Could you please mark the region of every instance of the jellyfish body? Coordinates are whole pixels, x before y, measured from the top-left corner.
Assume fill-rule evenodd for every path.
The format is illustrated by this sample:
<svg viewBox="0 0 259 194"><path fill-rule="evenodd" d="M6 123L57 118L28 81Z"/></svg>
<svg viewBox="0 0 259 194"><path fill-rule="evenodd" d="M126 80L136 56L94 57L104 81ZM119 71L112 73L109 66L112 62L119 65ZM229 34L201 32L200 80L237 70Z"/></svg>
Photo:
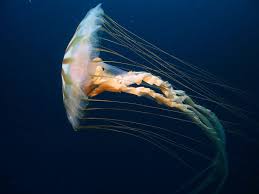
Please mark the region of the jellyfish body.
<svg viewBox="0 0 259 194"><path fill-rule="evenodd" d="M101 15L103 14L103 10L96 7L96 9L92 10L87 14L85 18L80 24L68 46L66 51L62 65L62 78L63 98L64 102L67 112L68 118L74 128L78 127L78 118L82 115L80 109L81 106L85 106L80 103L82 99L87 99L87 94L83 91L82 86L87 85L91 79L90 75L95 72L96 66L92 59L99 55L97 51L93 49L97 44L98 39L97 34L98 29L101 27L102 23Z"/></svg>
<svg viewBox="0 0 259 194"><path fill-rule="evenodd" d="M224 129L216 115L208 109L197 104L184 91L175 89L169 82L156 75L151 72L141 71L126 71L116 66L110 65L109 62L100 58L99 53L103 51L111 52L113 51L99 48L99 38L98 34L107 24L108 19L105 15L100 5L89 11L89 12L77 28L76 32L68 46L64 57L62 69L63 91L63 97L68 117L74 129L80 128L80 119L83 115L82 110L86 107L89 100L105 92L120 93L126 93L131 95L148 97L165 106L182 112L201 128L214 145L216 152L215 156L209 168L198 176L202 176L206 173L207 175L203 182L194 189L192 193L197 193L212 184L217 185L214 193L217 193L224 183L227 173L227 162L225 150L225 140ZM125 45L131 40L125 38ZM123 33L117 36L118 39L122 37ZM127 46L135 50L136 47ZM155 91L152 87L156 87ZM153 55L158 60L159 58ZM168 75L166 72L164 75Z"/></svg>

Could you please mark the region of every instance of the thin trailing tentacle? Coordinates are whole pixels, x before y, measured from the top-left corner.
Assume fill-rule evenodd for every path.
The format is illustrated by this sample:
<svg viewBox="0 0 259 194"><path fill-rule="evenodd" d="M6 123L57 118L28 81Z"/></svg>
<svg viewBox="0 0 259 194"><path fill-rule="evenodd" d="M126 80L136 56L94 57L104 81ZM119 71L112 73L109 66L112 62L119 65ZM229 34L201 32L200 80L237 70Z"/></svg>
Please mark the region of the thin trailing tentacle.
<svg viewBox="0 0 259 194"><path fill-rule="evenodd" d="M107 91L114 92L122 92L139 96L146 96L151 98L160 103L172 108L176 108L184 113L195 123L202 129L207 136L214 144L216 152L216 155L213 161L213 168L206 177L204 182L197 186L193 193L198 193L203 189L209 187L213 183L217 183L217 188L214 193L216 193L220 190L225 180L227 173L227 161L225 151L225 137L224 130L220 122L214 113L207 109L201 106L196 104L191 98L182 91L174 90L170 84L164 81L158 77L148 73L142 72L130 72L125 74L112 77L106 77L106 72L101 68L97 69L96 75L99 75L93 80L93 84L99 86L92 90L88 95L92 97L98 95L103 92ZM158 93L151 89L146 87L135 87L129 86L134 83L140 85L143 81L149 85L155 85L159 87L162 93Z"/></svg>

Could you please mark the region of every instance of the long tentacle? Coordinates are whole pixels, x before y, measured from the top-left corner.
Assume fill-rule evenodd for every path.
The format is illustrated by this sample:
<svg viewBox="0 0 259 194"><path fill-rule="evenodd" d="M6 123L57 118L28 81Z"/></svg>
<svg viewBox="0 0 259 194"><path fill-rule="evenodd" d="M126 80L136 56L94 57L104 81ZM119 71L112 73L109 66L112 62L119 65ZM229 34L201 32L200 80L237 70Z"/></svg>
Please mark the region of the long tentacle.
<svg viewBox="0 0 259 194"><path fill-rule="evenodd" d="M164 105L168 107L175 108L181 111L186 114L189 118L201 128L207 136L213 142L215 146L216 154L211 166L214 168L209 172L206 171L207 175L202 175L206 177L204 181L192 192L197 193L215 183L217 184L217 188L214 193L218 193L224 182L228 172L226 155L225 152L225 136L223 127L215 114L209 110L201 106L196 104L191 98L182 91L174 90L172 86L167 82L164 81L160 78L149 73L141 72L128 72L127 74L115 76L105 76L105 71L101 68L97 68L97 77L93 79L93 84L97 86L88 95L92 97L106 91L115 92L122 92L139 96L144 96L153 99L159 103ZM151 86L154 85L160 89L162 93L159 93L149 88L140 86L141 87L134 87L130 85L135 84L140 85L143 81L144 82Z"/></svg>

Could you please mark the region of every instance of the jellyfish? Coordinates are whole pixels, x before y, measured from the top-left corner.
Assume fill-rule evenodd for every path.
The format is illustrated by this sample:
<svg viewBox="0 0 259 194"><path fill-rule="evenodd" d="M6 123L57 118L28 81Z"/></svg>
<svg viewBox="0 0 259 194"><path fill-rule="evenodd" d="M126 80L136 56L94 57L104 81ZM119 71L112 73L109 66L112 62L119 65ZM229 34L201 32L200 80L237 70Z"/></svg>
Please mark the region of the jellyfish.
<svg viewBox="0 0 259 194"><path fill-rule="evenodd" d="M218 193L225 182L228 172L228 165L225 144L225 134L223 125L216 115L209 109L197 103L193 98L202 99L206 101L213 102L219 106L232 111L231 106L225 105L213 90L204 86L202 81L208 82L217 80L213 75L166 52L138 36L116 22L104 12L100 4L89 11L78 27L66 49L62 65L62 79L63 99L69 121L76 131L93 128L106 130L128 134L145 140L167 152L174 155L167 145L177 146L176 142L167 134L180 135L170 129L142 122L126 119L120 119L120 115L112 118L113 113L101 115L97 114L102 110L119 111L119 115L126 111L144 114L155 118L176 119L195 124L209 140L214 148L215 152L208 166L197 174L187 185L191 182L200 182L193 188L191 193L198 193L214 185L214 193ZM134 102L121 101L119 97L124 94L129 95ZM116 99L97 98L108 93L112 93ZM201 154L190 147L180 146L181 148L196 154ZM146 97L145 101L151 100L152 104L146 104L142 101L138 103L138 97ZM89 107L95 103L107 103L102 107ZM172 114L181 114L179 118L173 117ZM114 48L125 51L123 54ZM160 113L152 113L154 109ZM129 55L134 54L133 60ZM133 108L126 108L129 104ZM90 113L96 114L92 118ZM193 95L188 95L188 91ZM171 59L176 63L170 62Z"/></svg>

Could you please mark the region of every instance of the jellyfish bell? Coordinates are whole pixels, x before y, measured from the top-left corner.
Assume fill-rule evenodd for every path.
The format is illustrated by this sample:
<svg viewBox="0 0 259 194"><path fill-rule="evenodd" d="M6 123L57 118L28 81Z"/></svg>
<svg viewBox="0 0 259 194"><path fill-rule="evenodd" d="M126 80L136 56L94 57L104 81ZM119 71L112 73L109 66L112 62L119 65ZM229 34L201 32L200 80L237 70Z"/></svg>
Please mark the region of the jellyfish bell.
<svg viewBox="0 0 259 194"><path fill-rule="evenodd" d="M168 149L168 145L178 147L201 156L200 153L189 147L177 145L169 136L169 133L175 135L182 135L170 129L146 123L128 119L124 120L120 118L121 114L114 116L116 111L126 111L138 114L143 114L157 118L165 118L170 121L176 118L170 115L181 113L188 119L177 119L177 120L196 124L210 140L216 150L214 156L211 160L211 164L196 176L195 180L203 176L206 178L194 188L193 192L197 193L205 189L213 184L215 185L214 193L218 193L225 181L228 171L227 158L225 150L225 135L224 128L217 116L211 110L196 103L196 99L201 99L215 104L220 107L229 110L233 110L221 101L217 94L211 89L204 86L200 80L209 82L213 82L217 79L207 72L187 63L176 57L164 51L129 31L107 16L99 5L89 11L78 27L66 50L62 66L63 96L65 106L69 121L75 130L92 128L113 131L128 134L145 140L167 152L172 153L173 151ZM97 99L102 93L124 93L132 96L146 97L155 101L158 106L152 106L134 102L121 101L119 95L116 96L116 100L110 99ZM124 54L122 50L127 50L137 58L141 60L141 62L132 59ZM107 103L107 107L87 107L94 103L98 103L102 105ZM175 62L182 64L179 66L166 60L161 56L165 56ZM92 112L99 113L94 117L89 116L84 117L86 111L90 116ZM111 111L107 114L106 112L102 115L101 111ZM155 109L160 111L159 114L153 112ZM90 121L95 121L94 125L90 125ZM188 71L183 70L183 66L187 67ZM187 92L191 93L196 95L188 95ZM176 154L172 154L175 156L182 161ZM125 108L130 105L132 108ZM114 50L119 47L119 51Z"/></svg>
<svg viewBox="0 0 259 194"><path fill-rule="evenodd" d="M85 107L88 103L81 103L83 99L87 99L87 94L85 93L83 88L90 85L91 79L90 75L94 74L96 70L98 51L94 49L96 44L98 40L97 33L102 24L101 16L103 12L99 4L95 9L89 11L84 20L80 24L77 29L66 50L63 61L62 66L62 80L63 98L64 102L67 112L68 118L72 125L75 130L79 124L78 119L82 117L82 113L81 109Z"/></svg>

